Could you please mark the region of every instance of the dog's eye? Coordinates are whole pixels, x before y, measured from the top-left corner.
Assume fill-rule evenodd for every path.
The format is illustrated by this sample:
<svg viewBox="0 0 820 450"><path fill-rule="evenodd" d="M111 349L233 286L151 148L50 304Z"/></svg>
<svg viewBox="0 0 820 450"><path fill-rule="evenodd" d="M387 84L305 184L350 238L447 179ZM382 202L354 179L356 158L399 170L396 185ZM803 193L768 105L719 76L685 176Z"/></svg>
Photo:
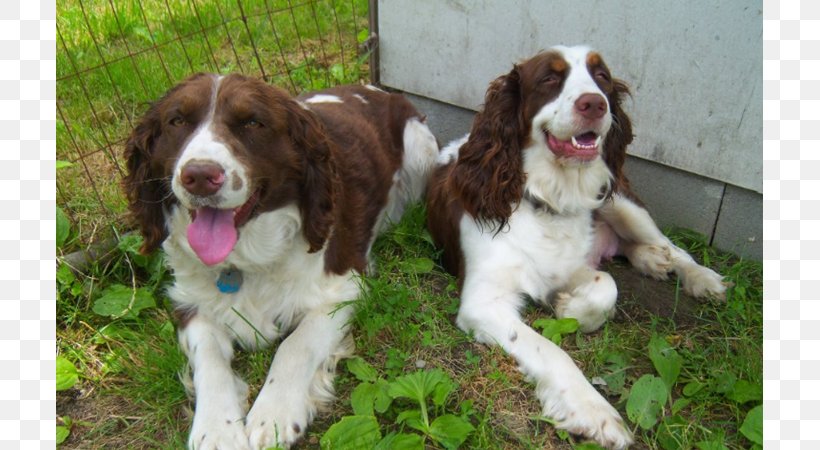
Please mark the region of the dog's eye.
<svg viewBox="0 0 820 450"><path fill-rule="evenodd" d="M541 79L541 83L550 84L554 84L559 83L561 80L561 76L555 73L550 73L545 76Z"/></svg>
<svg viewBox="0 0 820 450"><path fill-rule="evenodd" d="M260 128L264 125L258 121L254 119L250 119L250 120L245 121L243 125L246 128Z"/></svg>
<svg viewBox="0 0 820 450"><path fill-rule="evenodd" d="M602 81L606 82L610 82L610 77L608 73L603 70L599 70L595 72L595 77Z"/></svg>
<svg viewBox="0 0 820 450"><path fill-rule="evenodd" d="M182 117L180 116L176 116L169 121L170 126L178 127L183 126L187 124L186 120Z"/></svg>

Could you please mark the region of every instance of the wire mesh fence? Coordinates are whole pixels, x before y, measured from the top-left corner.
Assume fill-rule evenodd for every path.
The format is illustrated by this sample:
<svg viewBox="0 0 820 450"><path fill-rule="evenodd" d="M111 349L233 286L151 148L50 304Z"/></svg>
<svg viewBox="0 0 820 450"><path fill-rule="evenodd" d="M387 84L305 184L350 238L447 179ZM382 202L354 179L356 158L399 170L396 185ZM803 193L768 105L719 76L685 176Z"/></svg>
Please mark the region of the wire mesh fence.
<svg viewBox="0 0 820 450"><path fill-rule="evenodd" d="M183 78L195 72L241 73L259 78L295 93L346 83L365 82L369 76L366 43L369 36L367 0L74 0L57 3L57 202L71 224L71 248L84 247L127 227L124 221L125 202L118 184L124 173L122 151L129 132L150 103Z"/></svg>

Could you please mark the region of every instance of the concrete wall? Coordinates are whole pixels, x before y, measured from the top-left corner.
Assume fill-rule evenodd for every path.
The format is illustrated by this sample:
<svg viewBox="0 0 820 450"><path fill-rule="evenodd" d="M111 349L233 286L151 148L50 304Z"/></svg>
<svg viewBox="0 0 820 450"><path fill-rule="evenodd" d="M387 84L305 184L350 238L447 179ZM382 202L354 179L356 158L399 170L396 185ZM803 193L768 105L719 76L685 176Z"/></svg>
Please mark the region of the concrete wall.
<svg viewBox="0 0 820 450"><path fill-rule="evenodd" d="M442 143L469 130L469 122L459 123L480 107L488 81L508 72L514 63L556 44L586 44L600 51L614 75L630 84L634 98L625 106L633 121L636 137L626 170L661 226L676 225L695 229L713 238L716 246L756 259L762 258L762 125L762 2L692 0L685 2L641 0L580 0L563 2L536 0L373 0L373 7L379 38L377 70L380 84L417 95L416 101L437 100L428 106L435 108L430 123ZM662 200L649 198L663 191Z"/></svg>

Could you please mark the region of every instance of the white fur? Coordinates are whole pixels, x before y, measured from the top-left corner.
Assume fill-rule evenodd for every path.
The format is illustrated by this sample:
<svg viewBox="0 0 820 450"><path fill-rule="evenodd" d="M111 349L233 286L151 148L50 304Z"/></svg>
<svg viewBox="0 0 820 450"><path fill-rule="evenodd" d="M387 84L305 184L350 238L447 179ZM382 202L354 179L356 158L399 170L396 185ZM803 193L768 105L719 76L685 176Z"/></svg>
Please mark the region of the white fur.
<svg viewBox="0 0 820 450"><path fill-rule="evenodd" d="M460 147L465 143L466 143L470 135L468 134L464 136L447 144L441 151L437 159L436 164L439 165L446 165L457 160Z"/></svg>
<svg viewBox="0 0 820 450"><path fill-rule="evenodd" d="M429 175L435 166L438 155L438 145L434 136L430 131L426 124L413 117L405 125L403 136L403 141L405 150L401 168L394 177L394 185L390 192L391 204L398 208L388 209L386 217L387 223L397 223L403 213L403 206L407 204L409 199L421 199L425 192Z"/></svg>
<svg viewBox="0 0 820 450"><path fill-rule="evenodd" d="M258 449L279 444L287 447L302 436L319 409L333 398L333 380L336 361L352 352L352 343L346 332L352 306L340 306L358 297L360 292L359 276L352 271L339 275L325 272L324 249L308 254L309 247L302 234L301 216L296 205L289 205L253 218L240 228L238 241L226 260L210 268L200 262L187 241L186 230L192 219L186 208L175 206L168 214L169 235L163 245L176 280L168 293L178 308L196 310L195 317L179 332L181 346L189 361L193 379L187 383L196 395L196 409L188 444L191 449ZM406 205L421 198L438 152L435 140L424 124L412 118L406 125L404 136L405 149L402 169L398 173L376 230L383 229L386 223L398 220ZM231 369L234 342L248 349L266 348L286 334L286 339L279 344L266 381L253 405L248 409L248 387ZM220 293L215 285L221 271L230 267L240 270L244 278L239 291L231 294Z"/></svg>
<svg viewBox="0 0 820 450"><path fill-rule="evenodd" d="M551 211L535 207L532 202L522 201L516 205L507 225L497 233L485 224L480 224L467 214L462 217L459 227L465 274L457 323L463 330L473 333L479 342L499 345L519 363L520 370L536 385L536 393L542 405L542 414L556 421L558 427L592 438L607 447L620 449L630 445L632 439L617 411L596 391L565 352L525 324L520 317L524 294L543 304L553 300L558 317L575 317L582 331L589 332L599 328L614 312L617 289L610 275L595 270L588 265L588 256L594 241L592 211L602 205L601 189L611 184L611 174L600 157L588 162L567 162L555 157L546 145L545 129L562 139L568 139L579 132L574 109L575 100L585 93L603 94L588 74L585 62L586 48L560 48L571 68L564 90L555 101L544 106L534 117L530 145L523 150L523 168L526 175L525 191L548 206ZM599 136L605 136L611 124L610 114L593 125ZM457 152L449 145L442 152L438 162L445 164L457 158Z"/></svg>
<svg viewBox="0 0 820 450"><path fill-rule="evenodd" d="M318 94L304 100L304 102L309 104L322 103L343 103L343 101L340 97L333 95Z"/></svg>
<svg viewBox="0 0 820 450"><path fill-rule="evenodd" d="M247 349L266 348L292 329L293 331L279 346L268 377L275 382L265 384L248 416L247 424L242 429L248 448L263 448L278 442L289 446L302 434L294 432L294 423L303 432L323 403L332 398L332 384L326 380L337 359L346 355L350 348L344 343L349 307L338 309L340 303L356 299L359 293L358 277L352 271L340 276L324 272L324 250L310 255L301 233L300 215L294 205L254 217L241 229L239 242L224 263L208 268L197 260L184 236L190 214L177 208L172 215L172 233L163 245L177 280L168 293L178 307L196 307L197 315L180 333L180 340L191 364L196 400L196 413L189 440L190 448L246 448L235 444L224 446L236 432L234 422L245 417L247 410L247 386L232 373L230 362L233 357L232 343L236 342ZM214 287L220 271L232 265L242 271L243 282L238 293L220 294Z"/></svg>
<svg viewBox="0 0 820 450"><path fill-rule="evenodd" d="M388 207L382 211L377 222L377 230L369 244L368 253L379 234L400 220L406 207L411 203L422 198L427 188L427 182L434 167L438 156L438 144L426 124L413 117L405 125L403 136L404 149L402 167L393 175L393 184L388 194ZM368 271L372 274L372 267L368 267Z"/></svg>
<svg viewBox="0 0 820 450"><path fill-rule="evenodd" d="M366 98L359 94L353 94L352 96L357 99L364 104L369 104L369 102Z"/></svg>

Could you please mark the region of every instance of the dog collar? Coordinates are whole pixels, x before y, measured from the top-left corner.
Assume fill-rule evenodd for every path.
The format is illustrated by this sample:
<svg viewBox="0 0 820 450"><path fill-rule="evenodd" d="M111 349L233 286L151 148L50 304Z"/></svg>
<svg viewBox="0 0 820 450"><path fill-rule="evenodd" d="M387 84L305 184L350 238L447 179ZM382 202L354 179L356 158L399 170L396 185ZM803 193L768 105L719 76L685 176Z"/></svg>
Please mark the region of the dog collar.
<svg viewBox="0 0 820 450"><path fill-rule="evenodd" d="M550 207L547 203L542 200L535 197L528 190L524 194L523 199L529 203L535 210L544 212L548 214L557 214L557 211Z"/></svg>
<svg viewBox="0 0 820 450"><path fill-rule="evenodd" d="M243 279L241 271L235 267L232 266L222 270L216 282L216 286L221 293L232 294L238 292L241 286Z"/></svg>
<svg viewBox="0 0 820 450"><path fill-rule="evenodd" d="M548 214L557 215L560 213L554 209L544 201L534 196L527 190L524 194L523 199L529 203L533 208L533 209L542 211ZM611 196L613 192L613 188L609 182L600 187L599 193L596 199L600 201L604 201Z"/></svg>

